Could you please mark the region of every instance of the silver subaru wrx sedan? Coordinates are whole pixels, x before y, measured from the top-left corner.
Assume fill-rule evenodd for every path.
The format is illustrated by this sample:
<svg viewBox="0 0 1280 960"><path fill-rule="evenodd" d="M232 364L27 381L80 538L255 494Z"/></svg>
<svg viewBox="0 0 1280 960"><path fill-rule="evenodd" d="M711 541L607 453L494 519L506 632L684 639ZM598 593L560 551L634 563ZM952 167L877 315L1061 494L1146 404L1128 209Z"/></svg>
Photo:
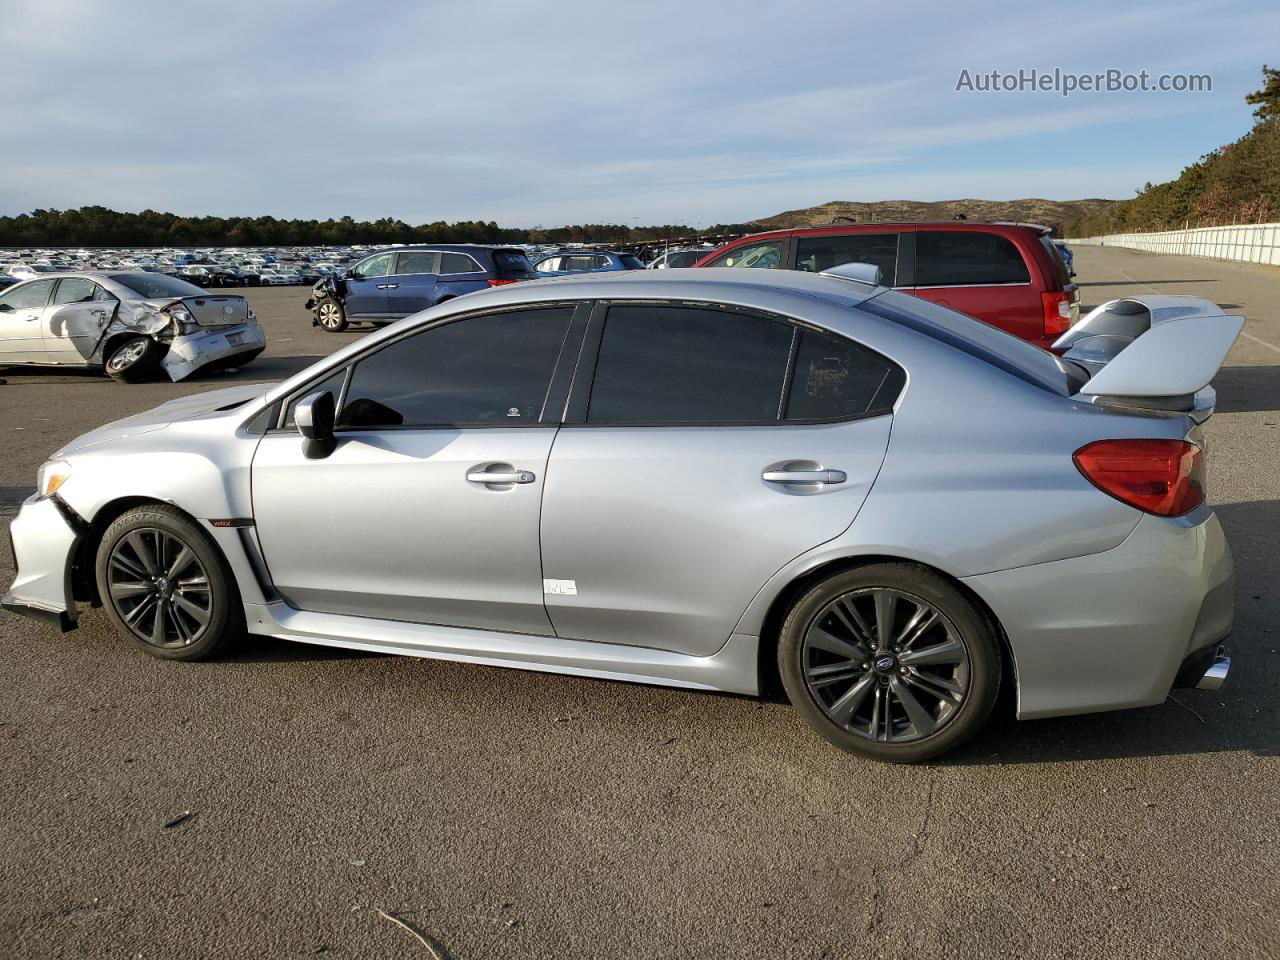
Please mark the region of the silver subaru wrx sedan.
<svg viewBox="0 0 1280 960"><path fill-rule="evenodd" d="M79 604L100 603L121 633L152 655L187 661L212 656L249 634L350 648L753 695L778 675L793 704L824 738L847 750L888 761L918 761L951 750L983 726L1004 684L1015 687L1018 716L1028 718L1158 704L1175 684L1216 687L1230 666L1221 646L1232 624L1232 560L1218 521L1204 499L1201 425L1214 409L1211 379L1244 323L1203 300L1157 296L1113 301L1092 312L1058 341L1059 358L960 314L880 286L874 267L851 263L819 275L785 271L638 271L528 282L452 300L363 338L274 388L240 387L181 399L88 433L53 455L11 528L19 572L3 606L72 629Z"/></svg>

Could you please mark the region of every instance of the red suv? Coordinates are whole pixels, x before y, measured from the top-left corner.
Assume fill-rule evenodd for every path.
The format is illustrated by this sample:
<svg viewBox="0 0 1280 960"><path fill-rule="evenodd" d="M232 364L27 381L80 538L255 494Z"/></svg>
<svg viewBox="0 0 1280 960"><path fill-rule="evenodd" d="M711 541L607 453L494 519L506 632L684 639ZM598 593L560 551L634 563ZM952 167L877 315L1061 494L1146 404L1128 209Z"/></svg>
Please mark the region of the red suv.
<svg viewBox="0 0 1280 960"><path fill-rule="evenodd" d="M975 317L1046 349L1079 318L1079 293L1065 264L1049 238L1050 229L1030 224L948 222L904 224L865 224L784 230L747 236L719 248L697 262L694 267L786 268L817 272L845 263L858 261L878 265L884 284Z"/></svg>

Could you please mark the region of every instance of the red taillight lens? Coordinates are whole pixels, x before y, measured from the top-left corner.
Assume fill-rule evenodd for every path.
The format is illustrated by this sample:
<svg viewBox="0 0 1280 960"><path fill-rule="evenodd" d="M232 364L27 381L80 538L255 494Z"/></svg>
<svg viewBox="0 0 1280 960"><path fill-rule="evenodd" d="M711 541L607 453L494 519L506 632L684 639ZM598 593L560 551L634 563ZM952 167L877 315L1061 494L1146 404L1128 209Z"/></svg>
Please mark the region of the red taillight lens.
<svg viewBox="0 0 1280 960"><path fill-rule="evenodd" d="M495 287L515 283L517 279L497 279L496 278L487 280L488 286Z"/></svg>
<svg viewBox="0 0 1280 960"><path fill-rule="evenodd" d="M1204 501L1202 453L1198 446L1182 440L1132 439L1113 439L1093 442L1077 450L1073 456L1076 466L1087 479L1104 492L1143 511L1165 517L1179 516L1192 510Z"/></svg>
<svg viewBox="0 0 1280 960"><path fill-rule="evenodd" d="M1043 327L1045 336L1058 335L1067 331L1072 326L1072 312L1069 294L1065 292L1042 292L1043 316Z"/></svg>

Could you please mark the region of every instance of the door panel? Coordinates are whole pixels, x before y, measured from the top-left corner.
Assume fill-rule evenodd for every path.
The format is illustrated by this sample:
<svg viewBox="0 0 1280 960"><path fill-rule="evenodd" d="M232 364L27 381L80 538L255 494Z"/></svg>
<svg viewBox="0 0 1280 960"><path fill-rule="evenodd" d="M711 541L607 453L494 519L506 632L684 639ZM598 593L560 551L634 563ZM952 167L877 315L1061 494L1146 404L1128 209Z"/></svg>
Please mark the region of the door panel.
<svg viewBox="0 0 1280 960"><path fill-rule="evenodd" d="M78 278L62 279L56 291L53 302L43 313L42 324L46 350L50 361L63 364L85 364L101 340L103 331L110 322L118 305L116 300L91 281Z"/></svg>
<svg viewBox="0 0 1280 960"><path fill-rule="evenodd" d="M556 427L469 429L446 428L343 432L335 452L324 460L306 460L297 433L271 433L261 441L253 462L253 500L256 528L271 577L281 596L294 608L310 611L547 635L554 633L543 605L538 520L547 460ZM532 474L516 482L488 483L467 478L476 471Z"/></svg>
<svg viewBox="0 0 1280 960"><path fill-rule="evenodd" d="M38 280L33 282L14 287L0 295L0 302L6 309L0 309L0 361L14 363L35 363L46 362L48 355L45 346L41 320L54 284L54 280Z"/></svg>
<svg viewBox="0 0 1280 960"><path fill-rule="evenodd" d="M887 447L891 416L835 424L726 427L564 427L556 439L548 467L541 522L543 577L575 582L576 594L550 593L545 601L558 636L654 647L703 656L722 647L749 601L777 570L798 555L842 533L853 520L877 474ZM764 481L765 471L834 470L845 473L844 482L821 485Z"/></svg>
<svg viewBox="0 0 1280 960"><path fill-rule="evenodd" d="M1038 290L1030 284L961 287L917 288L903 291L973 317L1026 340L1037 341L1044 339L1043 324L1043 308Z"/></svg>
<svg viewBox="0 0 1280 960"><path fill-rule="evenodd" d="M387 253L371 257L356 265L345 281L346 292L344 300L344 310L348 316L386 316L389 308L387 295L388 283L387 274L391 271L393 254Z"/></svg>

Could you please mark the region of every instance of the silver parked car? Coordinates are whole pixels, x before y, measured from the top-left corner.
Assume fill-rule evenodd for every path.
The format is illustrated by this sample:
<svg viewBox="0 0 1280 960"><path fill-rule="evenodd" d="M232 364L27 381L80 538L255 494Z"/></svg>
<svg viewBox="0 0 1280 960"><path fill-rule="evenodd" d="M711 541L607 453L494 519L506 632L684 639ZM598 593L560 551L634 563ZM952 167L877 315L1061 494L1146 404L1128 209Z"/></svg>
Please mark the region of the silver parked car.
<svg viewBox="0 0 1280 960"><path fill-rule="evenodd" d="M1219 646L1232 626L1232 560L1218 521L1204 499L1200 425L1213 409L1209 382L1244 322L1199 299L1157 297L1118 301L1094 312L1063 339L1064 360L948 309L875 285L875 268L849 264L820 275L786 271L634 271L504 286L434 307L351 344L277 387L238 387L177 400L84 435L53 455L11 527L19 572L3 606L71 629L80 604L100 602L120 632L153 655L185 661L211 656L245 633L341 647L755 695L778 674L792 702L821 735L845 749L886 760L917 761L953 748L983 726L1003 685L1013 685L1021 718L1158 704L1175 684L1216 686L1229 665Z"/></svg>
<svg viewBox="0 0 1280 960"><path fill-rule="evenodd" d="M69 273L37 278L13 286L0 293L0 364L27 364L100 368L117 380L133 382L162 372L175 382L197 371L245 365L265 349L266 337L245 298L238 296L214 295L189 282L162 274L138 271Z"/></svg>

